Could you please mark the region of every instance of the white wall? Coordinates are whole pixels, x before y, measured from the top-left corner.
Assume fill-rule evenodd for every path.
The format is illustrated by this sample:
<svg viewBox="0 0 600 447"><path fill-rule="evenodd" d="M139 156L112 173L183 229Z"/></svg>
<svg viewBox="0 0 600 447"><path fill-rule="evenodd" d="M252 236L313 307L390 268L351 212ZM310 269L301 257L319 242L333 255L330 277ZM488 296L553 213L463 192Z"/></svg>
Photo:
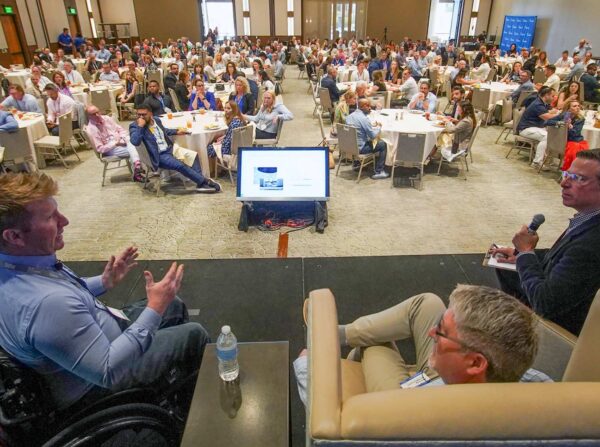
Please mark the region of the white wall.
<svg viewBox="0 0 600 447"><path fill-rule="evenodd" d="M46 40L43 29L41 17L37 4L36 0L25 0L29 8L32 23L31 24L35 34L36 42L38 47L46 47L50 44ZM19 8L20 12L21 10L20 6ZM21 11L21 15L23 14Z"/></svg>
<svg viewBox="0 0 600 447"><path fill-rule="evenodd" d="M86 2L85 0L76 0L77 18L80 24L82 35L87 38L92 38L93 36L91 30L91 25L89 19Z"/></svg>
<svg viewBox="0 0 600 447"><path fill-rule="evenodd" d="M16 2L19 13L21 19L21 23L26 37L27 45L37 45L36 39L34 35L32 25L27 12L27 8L25 0L16 0Z"/></svg>
<svg viewBox="0 0 600 447"><path fill-rule="evenodd" d="M270 15L269 0L252 0L250 4L250 30L252 35L261 35L266 36L271 35L270 26Z"/></svg>
<svg viewBox="0 0 600 447"><path fill-rule="evenodd" d="M64 0L43 0L42 6L50 41L56 43L59 35L63 32L63 28L69 28Z"/></svg>
<svg viewBox="0 0 600 447"><path fill-rule="evenodd" d="M287 0L274 0L275 12L275 35L288 35L287 28Z"/></svg>
<svg viewBox="0 0 600 447"><path fill-rule="evenodd" d="M102 11L103 19L103 23L130 23L130 32L132 36L138 36L138 31L136 17L133 2L133 0L99 0ZM148 7L152 7L149 3Z"/></svg>
<svg viewBox="0 0 600 447"><path fill-rule="evenodd" d="M578 0L574 1L556 0L496 0L493 4L489 29L489 34L494 34L497 26L499 42L505 15L528 15L537 16L537 24L533 45L548 52L548 56L551 61L555 61L563 50L568 49L571 53L581 37L587 38L591 43L594 49L594 53L600 53L600 27L597 22L600 15L600 0Z"/></svg>

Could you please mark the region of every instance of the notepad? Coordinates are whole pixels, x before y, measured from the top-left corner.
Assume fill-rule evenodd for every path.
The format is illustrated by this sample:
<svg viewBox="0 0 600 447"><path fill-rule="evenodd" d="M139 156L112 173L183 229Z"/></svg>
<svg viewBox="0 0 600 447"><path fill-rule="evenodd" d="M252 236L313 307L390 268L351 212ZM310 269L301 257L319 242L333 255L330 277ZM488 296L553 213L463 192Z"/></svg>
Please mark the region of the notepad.
<svg viewBox="0 0 600 447"><path fill-rule="evenodd" d="M488 267L501 269L505 270L514 271L516 272L516 264L515 264L501 262L500 263L496 257L491 255L490 250L495 247L502 248L506 248L503 246L497 246L496 244L492 244L489 249L484 258L482 265Z"/></svg>

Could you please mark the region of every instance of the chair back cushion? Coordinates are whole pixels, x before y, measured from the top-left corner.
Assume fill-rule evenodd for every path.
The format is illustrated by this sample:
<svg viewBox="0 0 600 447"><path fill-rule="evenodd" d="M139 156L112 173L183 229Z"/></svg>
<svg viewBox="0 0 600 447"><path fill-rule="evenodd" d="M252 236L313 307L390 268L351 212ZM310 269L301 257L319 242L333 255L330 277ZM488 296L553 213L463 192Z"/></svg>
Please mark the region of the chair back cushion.
<svg viewBox="0 0 600 447"><path fill-rule="evenodd" d="M600 291L598 291L589 311L577 341L563 377L563 381L568 382L600 382Z"/></svg>

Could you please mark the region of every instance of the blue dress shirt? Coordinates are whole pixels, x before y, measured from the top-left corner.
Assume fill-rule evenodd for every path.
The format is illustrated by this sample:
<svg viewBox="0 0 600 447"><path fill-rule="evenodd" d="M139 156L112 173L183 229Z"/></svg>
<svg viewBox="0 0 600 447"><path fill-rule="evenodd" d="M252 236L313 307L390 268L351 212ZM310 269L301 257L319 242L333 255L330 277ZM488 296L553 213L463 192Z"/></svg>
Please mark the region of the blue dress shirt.
<svg viewBox="0 0 600 447"><path fill-rule="evenodd" d="M17 122L11 113L0 110L0 132L16 132L19 128Z"/></svg>
<svg viewBox="0 0 600 447"><path fill-rule="evenodd" d="M374 140L379 135L381 128L373 126L365 113L361 109L357 109L346 118L346 125L357 128L357 141L359 150L363 148L367 142Z"/></svg>
<svg viewBox="0 0 600 447"><path fill-rule="evenodd" d="M95 385L111 389L123 389L131 385L130 367L150 346L161 321L160 315L147 307L136 320L123 331L127 321L118 319L96 297L104 293L101 276L81 279L66 267L58 269L55 255L43 256L11 256L0 253L0 344L4 350L21 362L37 371L43 377L58 408L64 408L78 400Z"/></svg>

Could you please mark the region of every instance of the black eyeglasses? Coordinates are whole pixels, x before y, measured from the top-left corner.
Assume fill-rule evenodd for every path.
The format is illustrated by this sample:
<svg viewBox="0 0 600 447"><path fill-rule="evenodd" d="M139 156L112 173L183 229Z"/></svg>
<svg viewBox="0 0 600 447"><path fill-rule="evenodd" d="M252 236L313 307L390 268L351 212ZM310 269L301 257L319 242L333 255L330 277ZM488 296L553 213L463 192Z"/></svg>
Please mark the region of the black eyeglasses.
<svg viewBox="0 0 600 447"><path fill-rule="evenodd" d="M481 353L480 350L473 347L457 338L453 337L447 335L442 332L441 324L443 319L443 313L435 326L435 331L434 333L435 335L434 339L437 343L439 337L441 337L456 343L460 345L463 348L470 351Z"/></svg>

